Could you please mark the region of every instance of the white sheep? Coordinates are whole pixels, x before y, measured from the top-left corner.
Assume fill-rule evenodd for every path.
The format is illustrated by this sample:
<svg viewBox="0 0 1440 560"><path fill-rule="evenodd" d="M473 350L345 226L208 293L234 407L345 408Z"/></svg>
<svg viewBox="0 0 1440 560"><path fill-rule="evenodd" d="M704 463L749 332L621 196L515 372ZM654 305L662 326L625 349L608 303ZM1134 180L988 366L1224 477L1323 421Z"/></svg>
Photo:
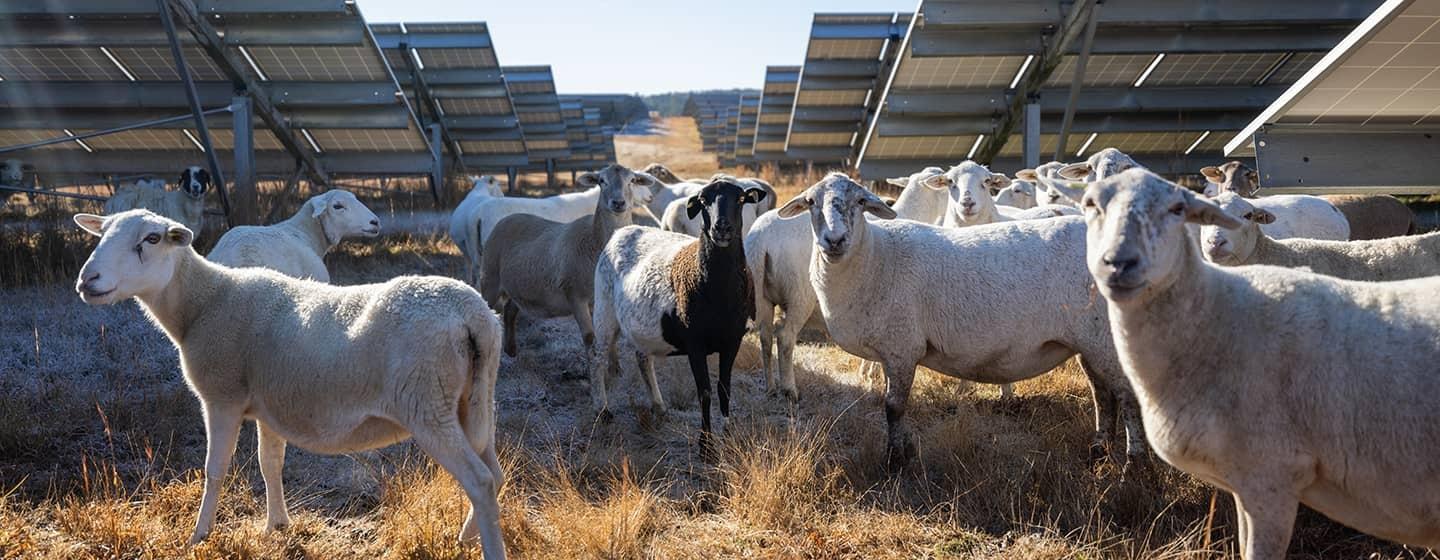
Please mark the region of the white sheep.
<svg viewBox="0 0 1440 560"><path fill-rule="evenodd" d="M1348 240L1350 235L1349 222L1335 206L1320 197L1305 195L1272 195L1253 199L1243 199L1245 205L1264 210L1271 219L1259 228L1273 239L1303 238L1329 240ZM1213 199L1221 204L1225 201L1243 200L1234 192L1223 192Z"/></svg>
<svg viewBox="0 0 1440 560"><path fill-rule="evenodd" d="M1091 186L1085 198L1088 226L1088 267L1106 304L1124 371L1140 400L1149 442L1163 461L1233 494L1238 511L1241 555L1248 560L1285 558L1300 502L1351 528L1410 545L1440 549L1440 518L1435 513L1440 480L1436 475L1435 453L1440 447L1440 412L1432 397L1440 391L1440 297L1440 278L1374 283L1348 281L1269 265L1226 268L1205 264L1186 234L1185 222L1234 228L1242 222L1199 196L1144 170L1132 170Z"/></svg>
<svg viewBox="0 0 1440 560"><path fill-rule="evenodd" d="M487 199L504 197L504 192L498 179L492 176L474 177L472 188L452 213L449 225L449 234L462 255L466 258L466 280L473 285L478 284L478 272L480 261L478 250L480 233L477 227L479 206Z"/></svg>
<svg viewBox="0 0 1440 560"><path fill-rule="evenodd" d="M689 214L704 218L699 238L634 226L622 228L606 246L594 269L595 345L590 388L595 409L602 417L608 414L606 379L618 373L617 344L622 337L638 349L637 360L655 411L665 410L652 365L655 357L683 354L688 357L702 414L701 448L706 445L711 428L707 355L719 353L718 392L722 426L729 415L730 373L753 310L752 281L745 262L744 239L738 229L743 207L762 202L769 194L747 182L720 176L687 200Z"/></svg>
<svg viewBox="0 0 1440 560"><path fill-rule="evenodd" d="M1086 161L1063 166L1054 172L1057 177L1064 180L1092 183L1117 174L1132 168L1143 167L1128 155L1113 147L1108 147L1094 153Z"/></svg>
<svg viewBox="0 0 1440 560"><path fill-rule="evenodd" d="M1084 264L1084 224L1080 218L1022 221L967 228L939 228L904 220L865 220L864 212L888 219L895 214L877 197L842 174L832 174L783 206L776 213L783 218L809 212L814 242L810 278L831 337L845 351L882 364L886 380L885 410L889 429L888 447L891 460L904 462L914 455L913 441L904 417L917 363L950 376L986 383L1003 384L1042 375L1077 354L1092 385L1095 404L1096 440L1091 452L1099 454L1112 439L1123 438L1129 458L1145 454L1136 407L1116 357L1103 307L1096 303ZM1013 288L1038 281L1049 289L1038 291ZM1129 435L1111 432L1120 422Z"/></svg>
<svg viewBox="0 0 1440 560"><path fill-rule="evenodd" d="M699 237L704 227L703 219L700 215L691 216L687 209L689 197L674 200L664 210L659 223L660 229L684 234L694 237ZM711 180L726 180L740 185L744 188L756 188L768 193L762 202L744 205L742 209L742 235L748 234L757 216L773 209L775 196L773 187L767 182L754 178L741 178L725 175L717 175Z"/></svg>
<svg viewBox="0 0 1440 560"><path fill-rule="evenodd" d="M167 334L179 352L183 377L201 402L207 437L204 491L191 544L204 540L212 530L221 487L244 419L257 421L259 465L266 485L267 529L288 525L281 473L287 441L320 453L350 453L387 446L410 437L463 487L472 505L459 538L470 543L479 535L486 559L504 558L497 494L504 480L496 452L494 387L499 364L500 323L477 293L460 281L439 277L400 277L383 284L341 287L296 279L263 269L232 269L203 260L190 246L195 235L181 224L143 209L111 216L75 215L76 224L102 238L82 268L76 289L88 305L112 304L134 297L151 320Z"/></svg>
<svg viewBox="0 0 1440 560"><path fill-rule="evenodd" d="M24 187L24 175L23 162L16 159L8 159L0 163L0 187L8 186L13 187ZM0 188L0 207L4 207L14 192Z"/></svg>
<svg viewBox="0 0 1440 560"><path fill-rule="evenodd" d="M211 178L209 172L199 166L191 166L182 171L177 184L179 191L166 191L164 182L157 179L144 179L131 186L122 186L104 205L104 211L109 215L133 209L144 208L178 221L194 232L200 232L204 224L205 195L211 187Z"/></svg>
<svg viewBox="0 0 1440 560"><path fill-rule="evenodd" d="M1240 219L1244 225L1232 230L1210 225L1200 227L1202 253L1209 262L1227 266L1262 264L1295 268L1307 267L1311 272L1345 279L1364 281L1387 281L1440 275L1440 233L1421 236L1409 236L1363 241L1314 240L1301 238L1276 240L1265 234L1262 227L1275 221L1273 214L1252 204L1257 199L1243 199L1228 191L1213 201L1233 217Z"/></svg>
<svg viewBox="0 0 1440 560"><path fill-rule="evenodd" d="M578 177L578 183L598 191L591 214L563 223L528 214L510 215L496 224L483 256L480 292L503 315L505 330L504 351L511 356L516 356L515 325L520 310L534 317L549 318L570 316L574 318L587 348L593 344L591 309L596 261L616 230L632 223L632 211L643 203L635 199L639 193L649 194L656 178L613 163L598 171L584 173ZM495 199L492 203L512 199Z"/></svg>
<svg viewBox="0 0 1440 560"><path fill-rule="evenodd" d="M485 247L496 225L506 217L514 215L526 215L537 216L552 222L567 223L593 214L602 195L599 187L592 187L580 192L566 193L540 198L504 197L491 197L479 202L475 211L479 240L472 246L478 263L483 263ZM658 222L656 215L651 215L646 207L653 197L652 186L636 187L633 196L639 202L634 211L641 215L649 215ZM480 272L483 277L483 264Z"/></svg>
<svg viewBox="0 0 1440 560"><path fill-rule="evenodd" d="M306 278L328 283L330 279L323 256L344 238L354 236L376 237L380 230L379 218L351 192L335 189L308 199L290 219L268 226L238 226L227 231L218 241L207 257L213 262L231 267L265 267L296 278Z"/></svg>
<svg viewBox="0 0 1440 560"><path fill-rule="evenodd" d="M1001 189L995 196L995 204L1021 209L1028 209L1036 207L1038 196L1036 183L1018 178L1012 180L1009 185Z"/></svg>
<svg viewBox="0 0 1440 560"><path fill-rule="evenodd" d="M799 332L807 326L823 329L824 325L813 288L809 280L810 256L813 238L809 221L799 218L781 219L772 211L757 218L745 242L747 263L753 277L756 308L755 316L764 373L769 393L781 393L793 402L799 399L793 371L793 351ZM940 167L928 167L905 178L886 179L889 184L905 187L892 207L898 218L938 225L943 218L949 200L946 188L927 184L927 180L945 173ZM778 340L778 364L773 360ZM866 378L868 367L862 367L861 376Z"/></svg>

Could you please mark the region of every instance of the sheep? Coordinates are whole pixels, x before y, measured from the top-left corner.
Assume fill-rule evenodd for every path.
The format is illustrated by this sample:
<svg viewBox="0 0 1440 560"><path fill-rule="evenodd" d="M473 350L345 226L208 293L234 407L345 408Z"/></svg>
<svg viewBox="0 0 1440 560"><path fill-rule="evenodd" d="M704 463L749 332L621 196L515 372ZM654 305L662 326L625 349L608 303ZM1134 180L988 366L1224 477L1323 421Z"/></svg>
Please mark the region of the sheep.
<svg viewBox="0 0 1440 560"><path fill-rule="evenodd" d="M295 278L306 278L328 283L330 279L323 257L344 238L353 236L376 237L380 230L380 223L376 215L348 191L335 189L308 199L290 219L268 226L238 226L226 232L218 241L207 257L213 262L231 267L265 267Z"/></svg>
<svg viewBox="0 0 1440 560"><path fill-rule="evenodd" d="M661 229L685 234L694 237L699 237L704 225L701 217L690 215L687 209L689 197L673 200L664 210L659 223ZM767 192L767 197L761 203L744 205L742 209L742 235L748 234L757 216L773 209L775 196L773 187L763 180L751 178L744 179L718 174L712 181L722 179L740 184L745 188L757 188Z"/></svg>
<svg viewBox="0 0 1440 560"><path fill-rule="evenodd" d="M1327 201L1316 196L1304 195L1272 195L1248 200L1254 207L1266 210L1274 219L1269 223L1264 224L1261 228L1267 235L1274 239L1302 238L1341 241L1349 239L1350 233L1349 222L1342 213ZM1239 199L1234 193L1221 193L1215 200Z"/></svg>
<svg viewBox="0 0 1440 560"><path fill-rule="evenodd" d="M211 185L211 177L208 171L198 166L191 166L182 171L178 183L179 191L166 191L163 181L142 180L132 187L119 190L103 205L107 215L138 208L144 208L178 221L194 232L199 232L203 229L205 196Z"/></svg>
<svg viewBox="0 0 1440 560"><path fill-rule="evenodd" d="M478 248L479 247L478 210L484 200L504 197L504 192L497 178L490 176L482 176L474 179L472 188L452 213L449 226L449 234L466 260L466 280L473 285L478 284L478 271L480 264Z"/></svg>
<svg viewBox="0 0 1440 560"><path fill-rule="evenodd" d="M233 269L204 260L192 247L194 233L180 223L146 210L134 210L107 217L79 213L73 219L82 229L101 238L75 283L81 299L89 305L111 304L133 298L176 347L185 381L200 401L207 435L204 490L191 544L204 540L212 530L220 490L244 420L257 421L259 465L266 487L266 528L273 530L289 525L281 476L286 442L320 453L341 454L387 446L413 436L417 444L460 483L471 503L470 513L459 534L463 543L479 538L486 559L505 558L497 497L504 478L496 452L494 387L499 364L500 324L477 293L461 282L443 277L400 277L383 284L339 287L292 278L264 269Z"/></svg>
<svg viewBox="0 0 1440 560"><path fill-rule="evenodd" d="M1200 171L1207 181L1206 187L1202 194L1208 197L1213 198L1224 192L1232 192L1243 198L1255 198L1260 188L1258 173L1239 161L1231 161L1219 166L1211 166L1203 167Z"/></svg>
<svg viewBox="0 0 1440 560"><path fill-rule="evenodd" d="M1036 205L1054 205L1074 207L1078 209L1078 201L1084 190L1072 188L1066 183L1062 183L1058 171L1068 165L1057 161L1052 161L1033 169L1022 169L1016 173L1016 178L1034 183ZM1046 182L1041 180L1042 177L1053 181Z"/></svg>
<svg viewBox="0 0 1440 560"><path fill-rule="evenodd" d="M967 160L952 168L944 174L930 178L926 181L927 186L948 190L948 199L942 224L947 227L960 227L985 224L1009 220L1000 212L989 192L1007 187L1011 180L1003 174L991 172L983 166L975 162Z"/></svg>
<svg viewBox="0 0 1440 560"><path fill-rule="evenodd" d="M533 215L556 223L567 223L593 214L602 197L600 188L589 188L584 191L572 193L565 193L543 198L493 197L480 201L475 211L475 228L478 233L478 242L471 243L481 274L483 274L484 249L497 224L506 217L513 215ZM635 207L635 213L645 215L650 211L643 205L650 201L652 196L651 187L634 187L634 197L643 203Z"/></svg>
<svg viewBox="0 0 1440 560"><path fill-rule="evenodd" d="M896 214L870 192L838 172L817 183L776 211L782 219L809 212L814 242L809 276L831 337L844 351L882 364L886 381L885 407L888 426L888 454L893 464L905 464L915 453L905 414L917 363L948 375L979 382L1001 384L1039 376L1077 354L1094 392L1096 437L1091 458L1100 458L1112 437L1112 429L1120 420L1128 434L1125 445L1128 458L1141 458L1145 452L1135 397L1129 391L1117 359L1103 308L1093 302L1093 290L1084 266L1084 222L1076 217L1014 222L959 229L939 228L904 220L865 221L863 212L890 219ZM1036 281L1049 288L1041 291L1013 289ZM959 289L939 289L935 286L955 286Z"/></svg>
<svg viewBox="0 0 1440 560"><path fill-rule="evenodd" d="M770 195L765 190L722 176L688 199L689 216L703 216L704 225L699 238L634 226L621 229L607 245L594 269L595 330L597 337L592 360L591 393L596 412L604 417L609 414L605 378L619 372L616 344L621 334L638 349L637 361L648 388L652 407L658 412L665 410L654 373L653 359L669 355L687 355L695 382L702 416L701 443L705 450L711 430L709 373L705 357L712 353L719 353L718 393L721 431L730 414L729 403L732 367L744 334L747 320L755 314L751 279L745 260L744 239L739 230L743 207L760 203Z"/></svg>
<svg viewBox="0 0 1440 560"><path fill-rule="evenodd" d="M640 171L655 178L661 183L668 185L686 182L673 173L668 167L658 163L652 163Z"/></svg>
<svg viewBox="0 0 1440 560"><path fill-rule="evenodd" d="M1387 281L1440 275L1440 233L1426 235L1362 241L1340 241L1297 239L1274 240L1261 230L1262 225L1272 223L1275 217L1267 211L1256 207L1248 200L1226 193L1214 199L1214 203L1244 224L1237 229L1229 230L1215 226L1201 226L1202 254L1209 262L1226 266L1262 264L1295 268L1307 267L1312 272L1356 281Z"/></svg>
<svg viewBox="0 0 1440 560"><path fill-rule="evenodd" d="M1350 226L1350 240L1367 240L1417 234L1419 230L1414 212L1400 200L1388 195L1328 195L1320 197L1336 207L1347 219Z"/></svg>
<svg viewBox="0 0 1440 560"><path fill-rule="evenodd" d="M745 240L747 264L754 280L755 317L767 392L783 394L793 404L799 397L793 371L793 351L799 332L807 326L824 328L823 319L817 312L818 304L809 276L812 235L808 221L799 218L781 219L771 211L757 218ZM947 188L927 185L927 180L945 173L940 167L928 167L907 177L887 179L888 183L904 189L892 207L899 219L908 219L937 226L944 215L948 201ZM778 358L778 364L771 359Z"/></svg>
<svg viewBox="0 0 1440 560"><path fill-rule="evenodd" d="M8 203L9 199L14 193L3 188L7 186L20 188L24 188L24 165L22 161L15 159L8 159L0 163L0 208L2 208Z"/></svg>
<svg viewBox="0 0 1440 560"><path fill-rule="evenodd" d="M944 169L932 166L926 168L907 177L887 179L887 183L903 188L893 207L899 218L912 220L928 224L939 225L943 219L947 205L947 190L942 186L928 184L927 180L945 173Z"/></svg>
<svg viewBox="0 0 1440 560"><path fill-rule="evenodd" d="M1110 146L1093 154L1084 162L1070 164L1056 170L1055 174L1060 178L1065 180L1092 183L1132 168L1143 167L1128 155Z"/></svg>
<svg viewBox="0 0 1440 560"><path fill-rule="evenodd" d="M1036 184L1027 180L1013 179L1009 186L1002 188L995 197L996 204L1021 209L1028 209L1036 207L1038 194Z"/></svg>
<svg viewBox="0 0 1440 560"><path fill-rule="evenodd" d="M632 212L637 205L636 191L648 192L657 179L613 163L598 171L583 173L577 180L582 186L600 189L592 214L563 224L529 214L511 215L495 225L493 235L483 256L480 290L482 296L504 315L504 352L516 357L515 326L518 314L522 309L529 315L548 318L570 316L574 317L587 349L593 344L591 309L596 261L615 231L632 223Z"/></svg>
<svg viewBox="0 0 1440 560"><path fill-rule="evenodd" d="M1299 502L1359 531L1410 545L1440 548L1440 526L1435 499L1440 493L1440 477L1435 476L1434 453L1440 446L1440 414L1431 397L1440 391L1440 297L1440 277L1381 283L1347 281L1269 265L1225 268L1205 264L1186 235L1185 222L1236 229L1244 223L1201 197L1144 170L1131 170L1091 186L1085 198L1089 271L1104 298L1124 372L1140 398L1149 442L1163 460L1234 495L1242 557L1251 560L1285 557Z"/></svg>

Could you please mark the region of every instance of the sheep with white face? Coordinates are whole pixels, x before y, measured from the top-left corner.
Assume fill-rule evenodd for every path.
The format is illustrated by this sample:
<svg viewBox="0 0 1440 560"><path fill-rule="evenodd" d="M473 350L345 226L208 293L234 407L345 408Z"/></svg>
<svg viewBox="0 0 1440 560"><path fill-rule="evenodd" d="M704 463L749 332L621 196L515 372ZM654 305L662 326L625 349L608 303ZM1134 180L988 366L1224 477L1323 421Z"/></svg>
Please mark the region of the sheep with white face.
<svg viewBox="0 0 1440 560"><path fill-rule="evenodd" d="M329 275L323 259L324 255L346 237L376 237L380 231L379 218L351 192L337 189L312 197L288 220L269 226L238 226L225 233L207 257L213 262L232 267L264 267L298 278L308 278L323 282L329 282Z"/></svg>

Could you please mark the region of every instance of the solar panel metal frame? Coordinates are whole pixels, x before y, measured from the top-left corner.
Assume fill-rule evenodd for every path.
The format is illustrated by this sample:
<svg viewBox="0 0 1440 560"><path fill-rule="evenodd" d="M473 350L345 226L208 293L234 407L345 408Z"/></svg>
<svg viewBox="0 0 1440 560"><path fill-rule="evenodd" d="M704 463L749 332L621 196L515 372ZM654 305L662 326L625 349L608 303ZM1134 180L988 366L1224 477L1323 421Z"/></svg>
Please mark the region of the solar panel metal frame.
<svg viewBox="0 0 1440 560"><path fill-rule="evenodd" d="M1435 0L1387 0L1269 106L1224 144L1225 154L1254 155L1263 188L1274 193L1440 194L1440 161L1433 157L1440 145L1440 65L1440 33L1435 30L1440 21L1440 3ZM1364 166L1354 165L1355 154L1364 154Z"/></svg>
<svg viewBox="0 0 1440 560"><path fill-rule="evenodd" d="M290 122L295 132L339 131L357 147L384 147L383 152L322 146L316 157L327 170L337 174L422 174L434 167L429 142L401 94L357 8L341 0L264 1L244 3L199 0L194 5L222 35L232 53L246 46L248 57L284 54L282 58L271 57L265 81L248 67L241 70L259 82L266 96ZM0 5L0 25L9 25L0 42L0 53L7 55L0 85L0 128L30 127L42 120L50 124L42 128L97 129L159 115L178 116L189 112L154 2L135 0L51 2L19 0ZM54 176L89 178L110 174L163 173L167 178L179 162L204 158L199 148L179 149L161 133L134 133L98 143L124 147L71 154L61 161L35 151L18 154ZM19 49L58 51L68 49L97 50L111 47L110 55L126 67L119 76L78 76L105 80L72 82L16 79L16 65L30 63L31 77L58 77L47 67L14 58ZM213 108L231 104L234 86L222 77L187 32L180 35L204 107ZM254 163L258 173L279 174L293 170L294 158L273 148L273 143L257 142ZM332 54L360 64L343 75L313 73L305 61L326 61ZM207 119L218 135L234 126L228 114ZM188 122L157 125L157 130L190 128ZM129 81L124 72L131 71L138 81ZM335 81L359 76L362 81Z"/></svg>
<svg viewBox="0 0 1440 560"><path fill-rule="evenodd" d="M761 95L754 137L752 138L753 160L760 163L786 161L784 146L789 127L789 122L794 103L795 91L799 81L801 66L767 66L764 84Z"/></svg>
<svg viewBox="0 0 1440 560"><path fill-rule="evenodd" d="M524 136L486 22L459 22L421 23L407 22L394 24L375 24L371 26L401 84L411 93L411 99L417 101L415 78L405 57L418 56L421 63L417 67L428 90L427 95L440 105L440 123L460 147L460 158L467 167L479 171L503 171L530 163ZM453 153L454 146L446 146Z"/></svg>
<svg viewBox="0 0 1440 560"><path fill-rule="evenodd" d="M1144 164L1162 172L1189 173L1222 157L1213 140L1234 129L1283 91L1283 82L1301 73L1293 68L1314 63L1313 53L1333 45L1377 0L1339 0L1322 8L1300 0L1281 0L1290 11L1271 5L1217 11L1211 3L1188 0L1108 0L1098 8L1100 18L1068 146L1097 133L1092 151L1108 146L1107 138L1122 142L1114 147L1134 150ZM873 180L906 174L929 165L952 164L966 158L979 134L991 135L1011 106L1013 90L1009 87L1026 56L1036 55L1025 75L1033 73L1049 36L1062 25L1069 2L1054 0L997 3L980 0L925 0L896 65L883 87L882 106L870 119L863 134L858 164L862 178ZM1073 72L1064 71L1080 47L1078 39L1038 96L1041 109L1041 141L1058 130ZM1155 135L1167 132L1192 136L1175 150L1156 151ZM1023 167L1023 161L1004 150L991 167L1007 171ZM1137 78L1161 51L1168 54L1139 88L1133 86ZM1211 134L1186 158L1185 149L1207 131ZM898 156L895 142L903 142L911 157ZM1130 66L1115 68L1113 64L1124 60ZM1041 162L1054 154L1043 151ZM1140 71L1129 72L1138 60ZM1259 75L1269 81L1247 79Z"/></svg>
<svg viewBox="0 0 1440 560"><path fill-rule="evenodd" d="M553 170L558 160L566 159L571 155L564 117L554 82L552 68L547 65L529 65L525 66L501 66L526 141L529 161L525 168L529 170Z"/></svg>

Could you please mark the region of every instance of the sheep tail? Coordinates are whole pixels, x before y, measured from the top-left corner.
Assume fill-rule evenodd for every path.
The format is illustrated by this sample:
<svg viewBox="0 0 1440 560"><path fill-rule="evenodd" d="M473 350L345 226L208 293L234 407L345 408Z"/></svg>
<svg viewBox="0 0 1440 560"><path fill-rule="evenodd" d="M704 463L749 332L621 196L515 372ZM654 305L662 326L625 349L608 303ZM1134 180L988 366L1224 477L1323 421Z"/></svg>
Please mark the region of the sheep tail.
<svg viewBox="0 0 1440 560"><path fill-rule="evenodd" d="M494 317L493 312L486 307L482 306L466 319L466 328L471 350L469 409L476 411L486 411L493 419L495 412L495 385L500 362L502 338L498 321L487 321L487 313L490 319Z"/></svg>

